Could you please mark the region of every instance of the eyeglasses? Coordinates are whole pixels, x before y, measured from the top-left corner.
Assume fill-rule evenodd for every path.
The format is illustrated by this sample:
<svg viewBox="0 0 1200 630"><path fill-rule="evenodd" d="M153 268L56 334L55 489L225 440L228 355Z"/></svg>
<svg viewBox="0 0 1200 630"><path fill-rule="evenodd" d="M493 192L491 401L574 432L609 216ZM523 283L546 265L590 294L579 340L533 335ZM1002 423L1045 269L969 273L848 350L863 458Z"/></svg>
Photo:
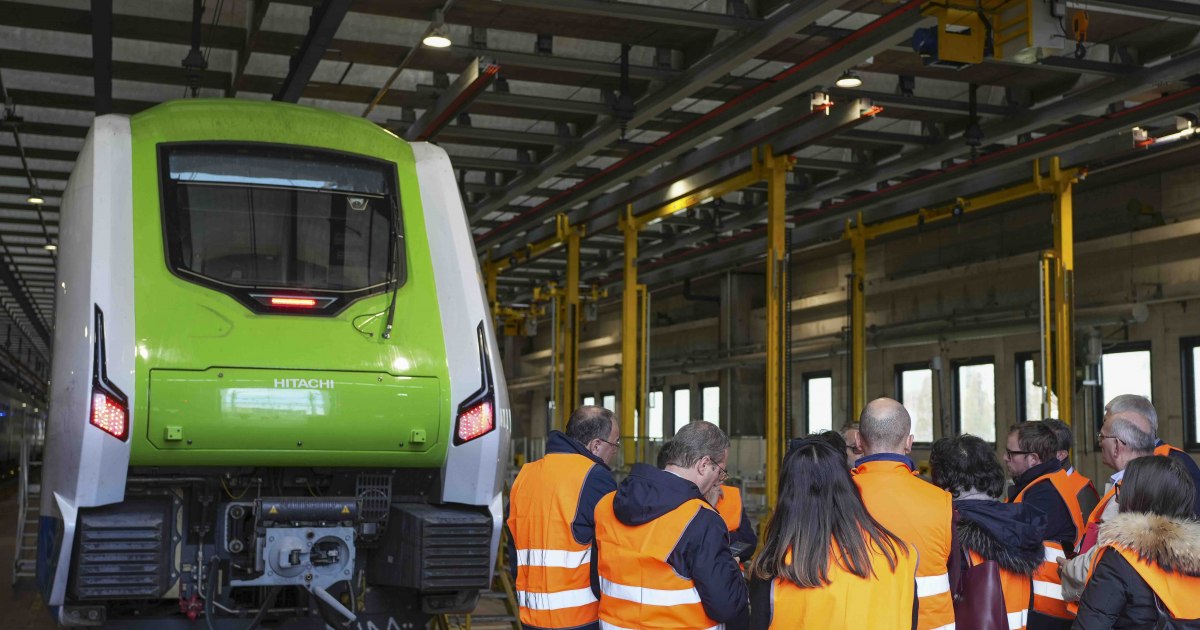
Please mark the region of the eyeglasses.
<svg viewBox="0 0 1200 630"><path fill-rule="evenodd" d="M1006 449L1007 455L1010 458L1014 457L1018 455L1030 455L1034 453L1030 451L1025 451Z"/></svg>
<svg viewBox="0 0 1200 630"><path fill-rule="evenodd" d="M728 480L729 476L725 468L710 458L710 462L716 467L717 467L720 473L720 481Z"/></svg>
<svg viewBox="0 0 1200 630"><path fill-rule="evenodd" d="M621 443L620 437L614 444L614 442L610 442L601 438L595 438L615 448L619 448Z"/></svg>
<svg viewBox="0 0 1200 630"><path fill-rule="evenodd" d="M1105 435L1101 432L1096 433L1096 443L1101 444L1104 439L1114 439L1122 444L1126 444L1123 440L1116 436Z"/></svg>

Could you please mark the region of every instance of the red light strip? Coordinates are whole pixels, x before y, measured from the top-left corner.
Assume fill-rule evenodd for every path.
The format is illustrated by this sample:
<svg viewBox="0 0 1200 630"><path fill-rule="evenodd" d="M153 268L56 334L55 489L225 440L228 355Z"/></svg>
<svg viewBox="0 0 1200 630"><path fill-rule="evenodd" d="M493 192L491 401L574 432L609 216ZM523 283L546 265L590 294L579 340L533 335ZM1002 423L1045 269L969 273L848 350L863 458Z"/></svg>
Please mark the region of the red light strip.
<svg viewBox="0 0 1200 630"><path fill-rule="evenodd" d="M270 302L271 306L289 307L312 308L317 305L317 300L312 298L271 297Z"/></svg>

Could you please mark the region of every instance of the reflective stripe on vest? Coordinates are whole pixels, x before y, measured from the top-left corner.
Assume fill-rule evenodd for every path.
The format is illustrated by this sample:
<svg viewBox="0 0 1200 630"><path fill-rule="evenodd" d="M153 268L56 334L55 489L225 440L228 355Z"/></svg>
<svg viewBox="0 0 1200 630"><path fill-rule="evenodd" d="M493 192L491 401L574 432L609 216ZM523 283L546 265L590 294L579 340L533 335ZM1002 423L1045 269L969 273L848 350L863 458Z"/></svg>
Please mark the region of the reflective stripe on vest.
<svg viewBox="0 0 1200 630"><path fill-rule="evenodd" d="M914 475L905 463L890 461L872 461L860 465L855 469L853 479L860 490L864 504L873 517L894 534L915 546L921 557L917 568L918 592L918 630L935 630L954 624L953 602L948 588L942 588L941 583L947 583L948 559L951 550L953 509L951 495ZM926 579L924 589L919 585Z"/></svg>
<svg viewBox="0 0 1200 630"><path fill-rule="evenodd" d="M1031 581L1029 576L998 567L1000 577L1008 623L1009 630L1021 630L1027 625L1029 604L1031 595ZM968 554L972 566L983 563L984 558L972 550Z"/></svg>
<svg viewBox="0 0 1200 630"><path fill-rule="evenodd" d="M636 526L627 525L618 520L613 509L614 491L604 496L597 505L595 515L598 571L601 584L599 615L602 627L701 630L723 626L708 617L704 610L694 581L680 576L667 561L687 527L702 510L715 510L702 499L692 499L652 521Z"/></svg>
<svg viewBox="0 0 1200 630"><path fill-rule="evenodd" d="M517 578L515 587L522 623L541 628L571 628L596 622L600 603L591 589L591 541L581 543L575 539L572 523L579 508L579 498L584 483L595 462L582 455L571 453L551 453L539 460L523 466L511 489L508 525L516 548Z"/></svg>
<svg viewBox="0 0 1200 630"><path fill-rule="evenodd" d="M728 531L733 532L739 529L741 524L743 507L742 499L739 488L723 485L721 497L717 502L716 509L725 523Z"/></svg>
<svg viewBox="0 0 1200 630"><path fill-rule="evenodd" d="M1082 539L1085 531L1085 521L1080 506L1076 488L1064 470L1059 470L1038 477L1033 480L1022 489L1014 499L1013 503L1021 503L1026 492L1037 484L1044 481L1049 482L1066 505L1076 532L1072 546L1072 550L1078 546Z"/></svg>
<svg viewBox="0 0 1200 630"><path fill-rule="evenodd" d="M609 623L602 620L598 623L601 630L634 630L632 629L626 628ZM725 628L724 624L719 624L703 630L722 630Z"/></svg>
<svg viewBox="0 0 1200 630"><path fill-rule="evenodd" d="M1064 600L1057 559L1066 557L1060 544L1052 541L1043 541L1044 558L1042 563L1036 568L1032 578L1032 610L1045 615L1063 619L1072 619L1075 615Z"/></svg>
<svg viewBox="0 0 1200 630"><path fill-rule="evenodd" d="M872 573L865 577L854 575L840 563L832 560L839 555L831 544L828 572L828 584L819 588L800 588L788 580L776 579L772 582L770 630L793 630L797 628L852 628L866 630L912 630L911 614L900 614L896 611L911 611L915 596L915 577L919 560L917 549L911 544L896 547L896 565L894 571L889 565L887 558L877 546L867 542ZM783 561L787 564L793 563L790 550Z"/></svg>

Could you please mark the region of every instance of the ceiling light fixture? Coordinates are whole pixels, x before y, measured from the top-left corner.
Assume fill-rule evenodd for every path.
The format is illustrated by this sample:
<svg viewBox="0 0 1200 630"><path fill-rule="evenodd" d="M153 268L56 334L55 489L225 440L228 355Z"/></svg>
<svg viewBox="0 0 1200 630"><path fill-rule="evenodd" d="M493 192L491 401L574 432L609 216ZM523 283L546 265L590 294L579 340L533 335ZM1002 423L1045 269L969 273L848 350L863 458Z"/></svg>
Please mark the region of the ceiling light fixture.
<svg viewBox="0 0 1200 630"><path fill-rule="evenodd" d="M56 251L58 249L56 244L52 243L47 243L42 247L46 250L52 252Z"/></svg>
<svg viewBox="0 0 1200 630"><path fill-rule="evenodd" d="M42 195L38 185L33 185L27 200L28 203L34 205L41 205L45 203L45 199Z"/></svg>
<svg viewBox="0 0 1200 630"><path fill-rule="evenodd" d="M422 40L424 45L435 48L445 48L452 45L448 30L445 25L442 11L438 9L431 24L431 27Z"/></svg>
<svg viewBox="0 0 1200 630"><path fill-rule="evenodd" d="M863 83L861 78L852 70L847 70L836 80L835 85L840 88L852 89L860 87Z"/></svg>

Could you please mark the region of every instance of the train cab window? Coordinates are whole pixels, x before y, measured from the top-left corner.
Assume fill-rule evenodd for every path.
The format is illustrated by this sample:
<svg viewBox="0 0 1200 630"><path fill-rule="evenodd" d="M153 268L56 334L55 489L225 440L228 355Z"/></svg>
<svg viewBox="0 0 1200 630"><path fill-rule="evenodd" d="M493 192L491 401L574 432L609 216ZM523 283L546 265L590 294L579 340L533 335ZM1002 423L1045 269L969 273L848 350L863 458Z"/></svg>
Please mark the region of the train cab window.
<svg viewBox="0 0 1200 630"><path fill-rule="evenodd" d="M954 394L956 431L960 434L972 434L994 444L996 437L996 414L995 365L990 357L983 359L972 359L953 362L955 387Z"/></svg>
<svg viewBox="0 0 1200 630"><path fill-rule="evenodd" d="M701 391L702 412L701 419L714 424L720 425L720 389L718 385L704 385Z"/></svg>
<svg viewBox="0 0 1200 630"><path fill-rule="evenodd" d="M271 312L275 303L258 295L263 291L293 291L327 296L313 312L334 313L358 297L385 291L404 282L405 270L394 165L385 161L300 147L254 144L195 143L164 145L161 150L162 209L167 261L175 275L229 294L255 310Z"/></svg>
<svg viewBox="0 0 1200 630"><path fill-rule="evenodd" d="M807 432L811 434L833 429L832 374L827 371L812 373L803 375L804 414L807 427Z"/></svg>
<svg viewBox="0 0 1200 630"><path fill-rule="evenodd" d="M647 435L649 439L655 440L659 440L663 439L664 396L662 390L654 390L649 392L648 399L648 420Z"/></svg>
<svg viewBox="0 0 1200 630"><path fill-rule="evenodd" d="M912 420L912 433L916 443L927 444L933 442L934 402L934 385L933 370L928 367L928 363L897 365L895 373L895 387L896 399L904 405Z"/></svg>
<svg viewBox="0 0 1200 630"><path fill-rule="evenodd" d="M1183 408L1185 424L1185 441L1187 450L1200 450L1200 368L1200 337L1181 338L1182 372L1184 404Z"/></svg>
<svg viewBox="0 0 1200 630"><path fill-rule="evenodd" d="M616 398L614 393L605 393L601 395L601 407L602 407L611 411L616 412Z"/></svg>
<svg viewBox="0 0 1200 630"><path fill-rule="evenodd" d="M686 387L672 389L673 401L673 421L674 431L677 432L684 426L691 421L691 412L690 408L691 396L690 388Z"/></svg>
<svg viewBox="0 0 1200 630"><path fill-rule="evenodd" d="M1058 406L1057 395L1051 390L1050 395L1050 408L1048 416L1043 414L1042 405L1043 387L1042 364L1037 353L1018 353L1015 358L1015 363L1017 371L1017 392L1019 420L1024 421L1051 418L1058 418Z"/></svg>
<svg viewBox="0 0 1200 630"><path fill-rule="evenodd" d="M1134 343L1123 343L1104 350L1101 360L1101 378L1102 394L1100 404L1104 405L1112 398L1121 394L1134 394L1144 396L1152 401L1151 349L1149 342L1136 342Z"/></svg>

